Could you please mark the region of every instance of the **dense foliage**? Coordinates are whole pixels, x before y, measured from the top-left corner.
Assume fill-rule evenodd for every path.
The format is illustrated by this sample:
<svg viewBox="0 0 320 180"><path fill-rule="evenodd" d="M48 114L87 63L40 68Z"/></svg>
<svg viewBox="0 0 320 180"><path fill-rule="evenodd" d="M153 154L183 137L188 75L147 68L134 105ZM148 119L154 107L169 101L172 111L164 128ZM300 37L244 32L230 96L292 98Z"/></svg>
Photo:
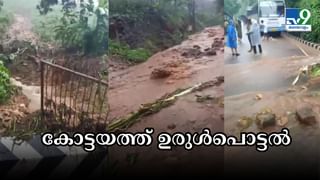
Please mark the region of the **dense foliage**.
<svg viewBox="0 0 320 180"><path fill-rule="evenodd" d="M288 6L291 7L296 7L309 9L311 12L312 16L311 18L312 32L306 33L300 33L300 36L306 40L318 43L320 43L320 1L318 0L297 0L293 1L288 1Z"/></svg>
<svg viewBox="0 0 320 180"><path fill-rule="evenodd" d="M113 41L109 44L116 47L110 47L110 53L113 54L114 50L120 47L115 45L119 45L126 46L119 49L130 49L135 50L154 53L170 47L181 42L183 40L190 34L203 29L205 27L222 24L223 18L222 14L223 10L223 0L204 0L200 1L196 0L110 0L110 37ZM145 55L148 53L143 53L141 54ZM145 59L142 57L138 59Z"/></svg>
<svg viewBox="0 0 320 180"><path fill-rule="evenodd" d="M232 0L224 0L224 12L230 15L236 15L239 11L241 7L241 5L238 1Z"/></svg>
<svg viewBox="0 0 320 180"><path fill-rule="evenodd" d="M12 20L12 18L9 13L3 10L4 1L0 0L0 40L6 31Z"/></svg>
<svg viewBox="0 0 320 180"><path fill-rule="evenodd" d="M146 61L151 55L151 53L147 50L142 48L132 49L127 45L122 43L111 40L109 42L109 53L122 59L127 60L134 63L138 63Z"/></svg>
<svg viewBox="0 0 320 180"><path fill-rule="evenodd" d="M0 61L0 104L4 103L5 102L10 98L12 90L12 87L10 83L10 78L8 69L4 66L2 61Z"/></svg>
<svg viewBox="0 0 320 180"><path fill-rule="evenodd" d="M93 54L98 55L103 54L107 52L108 30L108 1L104 0L100 0L98 7L93 0L89 0L86 2L82 0L79 8L73 1L63 0L62 13L63 11L62 17L60 17L58 21L56 17L52 17L53 25L53 38L51 36L52 32L46 34L45 31L41 31L42 36L47 40L53 39L57 41L64 47L70 50L75 50L80 51L85 54ZM38 6L39 12L45 15L49 12L51 12L55 9L50 6L57 4L59 2L47 0L42 0ZM42 26L48 26L47 24Z"/></svg>
<svg viewBox="0 0 320 180"><path fill-rule="evenodd" d="M246 15L247 8L251 6L252 6L258 2L258 0L224 0L224 12L232 16L236 15L237 16Z"/></svg>

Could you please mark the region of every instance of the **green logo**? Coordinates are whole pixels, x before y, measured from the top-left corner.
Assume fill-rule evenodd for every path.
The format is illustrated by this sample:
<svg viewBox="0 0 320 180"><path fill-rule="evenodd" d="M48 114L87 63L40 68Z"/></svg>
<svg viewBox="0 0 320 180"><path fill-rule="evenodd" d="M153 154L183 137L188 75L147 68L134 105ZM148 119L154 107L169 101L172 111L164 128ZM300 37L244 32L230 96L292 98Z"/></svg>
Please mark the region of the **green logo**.
<svg viewBox="0 0 320 180"><path fill-rule="evenodd" d="M311 21L311 12L307 9L302 9L299 14L299 18L297 19L297 23L300 25L309 25L311 24L310 19Z"/></svg>

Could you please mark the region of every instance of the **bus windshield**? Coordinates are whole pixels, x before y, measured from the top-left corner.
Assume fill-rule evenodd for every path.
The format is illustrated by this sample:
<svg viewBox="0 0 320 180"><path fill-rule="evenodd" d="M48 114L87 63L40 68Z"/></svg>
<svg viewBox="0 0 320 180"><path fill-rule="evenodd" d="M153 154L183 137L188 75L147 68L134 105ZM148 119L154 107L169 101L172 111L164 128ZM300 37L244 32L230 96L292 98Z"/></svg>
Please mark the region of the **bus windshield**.
<svg viewBox="0 0 320 180"><path fill-rule="evenodd" d="M259 9L259 16L262 17L284 17L285 7L284 3L280 1L262 1L264 2L260 2Z"/></svg>

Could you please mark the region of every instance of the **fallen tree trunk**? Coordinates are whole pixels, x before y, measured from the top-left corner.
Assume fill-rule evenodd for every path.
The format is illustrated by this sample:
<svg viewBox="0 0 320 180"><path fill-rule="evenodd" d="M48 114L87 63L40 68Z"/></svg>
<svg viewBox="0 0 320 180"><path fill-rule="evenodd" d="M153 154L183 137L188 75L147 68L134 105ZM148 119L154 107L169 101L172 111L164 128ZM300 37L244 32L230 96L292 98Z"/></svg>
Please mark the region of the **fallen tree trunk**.
<svg viewBox="0 0 320 180"><path fill-rule="evenodd" d="M171 93L165 95L159 99L152 103L146 104L144 104L136 111L123 118L114 121L108 125L107 131L109 132L124 131L137 122L143 117L145 117L154 114L158 112L162 109L168 107L172 105L176 102L179 97L195 92L204 90L204 89L212 87L221 85L224 81L224 77L217 77L215 80L209 81L195 85L191 87L183 89L178 89L175 91Z"/></svg>

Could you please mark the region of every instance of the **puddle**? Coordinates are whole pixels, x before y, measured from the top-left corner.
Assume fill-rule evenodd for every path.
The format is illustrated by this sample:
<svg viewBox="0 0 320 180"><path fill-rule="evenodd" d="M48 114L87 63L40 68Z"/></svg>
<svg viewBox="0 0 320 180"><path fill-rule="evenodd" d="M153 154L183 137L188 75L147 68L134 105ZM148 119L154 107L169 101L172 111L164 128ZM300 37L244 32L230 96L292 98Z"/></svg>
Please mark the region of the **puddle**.
<svg viewBox="0 0 320 180"><path fill-rule="evenodd" d="M29 107L28 108L30 112L34 112L40 109L40 100L41 96L40 91L40 86L31 86L25 85L19 81L13 78L10 79L13 85L18 86L22 88L22 92L30 101Z"/></svg>

